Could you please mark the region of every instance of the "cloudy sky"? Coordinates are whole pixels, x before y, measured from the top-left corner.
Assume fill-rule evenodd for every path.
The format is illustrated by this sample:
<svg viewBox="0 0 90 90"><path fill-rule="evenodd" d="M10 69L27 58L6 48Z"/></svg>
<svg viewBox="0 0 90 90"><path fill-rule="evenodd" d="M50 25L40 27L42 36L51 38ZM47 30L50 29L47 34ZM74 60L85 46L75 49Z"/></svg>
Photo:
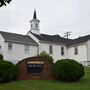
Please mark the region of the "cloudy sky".
<svg viewBox="0 0 90 90"><path fill-rule="evenodd" d="M40 32L42 33L54 35L52 34L60 34L58 35L63 36L65 32L69 31L73 32L72 33L70 37L71 38L76 38L80 36L84 36L85 35L90 34L90 0L12 0L12 2L8 5L1 8L0 9L0 31L5 31L17 33L24 34L28 34L26 33L30 30L30 26L29 21L32 19L34 10L36 7L37 14L37 18L41 21L40 24Z"/></svg>

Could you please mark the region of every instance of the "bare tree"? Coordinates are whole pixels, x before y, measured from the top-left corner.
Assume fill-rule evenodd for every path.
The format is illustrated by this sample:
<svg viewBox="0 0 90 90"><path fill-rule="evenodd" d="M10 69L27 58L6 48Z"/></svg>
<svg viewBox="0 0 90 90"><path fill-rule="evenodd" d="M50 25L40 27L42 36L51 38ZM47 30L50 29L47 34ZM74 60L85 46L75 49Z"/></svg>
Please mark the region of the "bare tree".
<svg viewBox="0 0 90 90"><path fill-rule="evenodd" d="M5 6L11 2L13 0L0 0L0 7Z"/></svg>

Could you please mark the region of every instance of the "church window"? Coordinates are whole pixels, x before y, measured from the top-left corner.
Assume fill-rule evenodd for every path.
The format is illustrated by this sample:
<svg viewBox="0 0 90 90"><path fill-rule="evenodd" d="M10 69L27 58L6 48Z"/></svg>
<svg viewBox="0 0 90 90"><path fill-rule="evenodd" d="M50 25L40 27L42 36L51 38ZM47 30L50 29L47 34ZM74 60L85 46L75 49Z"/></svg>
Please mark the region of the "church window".
<svg viewBox="0 0 90 90"><path fill-rule="evenodd" d="M8 49L9 51L12 50L12 43L8 43Z"/></svg>
<svg viewBox="0 0 90 90"><path fill-rule="evenodd" d="M74 54L77 55L78 53L78 48L76 46L74 49Z"/></svg>
<svg viewBox="0 0 90 90"><path fill-rule="evenodd" d="M28 54L29 52L29 45L25 45L25 53Z"/></svg>
<svg viewBox="0 0 90 90"><path fill-rule="evenodd" d="M53 48L51 44L49 47L49 53L52 54L53 54Z"/></svg>
<svg viewBox="0 0 90 90"><path fill-rule="evenodd" d="M61 47L61 55L64 55L64 47Z"/></svg>

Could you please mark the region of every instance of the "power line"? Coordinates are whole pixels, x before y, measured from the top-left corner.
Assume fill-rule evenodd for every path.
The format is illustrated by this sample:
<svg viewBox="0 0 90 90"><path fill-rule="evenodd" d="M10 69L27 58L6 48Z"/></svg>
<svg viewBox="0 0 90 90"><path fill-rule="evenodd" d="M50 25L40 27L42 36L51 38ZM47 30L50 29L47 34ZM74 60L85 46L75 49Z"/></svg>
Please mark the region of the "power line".
<svg viewBox="0 0 90 90"><path fill-rule="evenodd" d="M71 34L71 32L65 32L64 34L64 38L65 37L68 39Z"/></svg>

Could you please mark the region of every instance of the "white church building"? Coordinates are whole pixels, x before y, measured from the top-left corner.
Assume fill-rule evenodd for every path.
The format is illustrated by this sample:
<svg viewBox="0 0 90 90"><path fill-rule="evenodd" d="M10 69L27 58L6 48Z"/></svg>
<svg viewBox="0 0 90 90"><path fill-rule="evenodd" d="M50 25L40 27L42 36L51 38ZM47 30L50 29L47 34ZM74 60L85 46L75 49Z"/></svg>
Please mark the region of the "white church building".
<svg viewBox="0 0 90 90"><path fill-rule="evenodd" d="M43 51L47 52L49 54L54 57L54 62L61 59L67 58L74 59L81 63L85 65L90 65L90 35L84 36L85 37L81 37L74 39L69 39L61 37L58 35L53 35L41 34L40 32L39 23L40 25L40 20L38 20L36 15L36 11L34 11L33 19L30 21L30 25L31 27L30 31L28 31L27 35L16 34L14 33L0 31L0 54L2 54L5 60L8 60L14 63L16 63L21 60L28 57L36 56L42 52Z"/></svg>

